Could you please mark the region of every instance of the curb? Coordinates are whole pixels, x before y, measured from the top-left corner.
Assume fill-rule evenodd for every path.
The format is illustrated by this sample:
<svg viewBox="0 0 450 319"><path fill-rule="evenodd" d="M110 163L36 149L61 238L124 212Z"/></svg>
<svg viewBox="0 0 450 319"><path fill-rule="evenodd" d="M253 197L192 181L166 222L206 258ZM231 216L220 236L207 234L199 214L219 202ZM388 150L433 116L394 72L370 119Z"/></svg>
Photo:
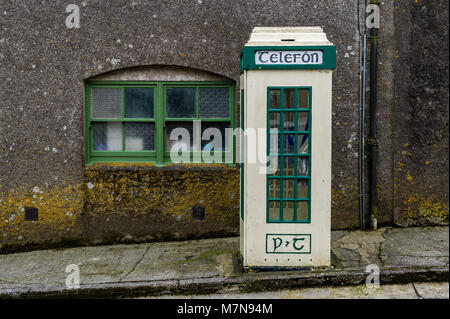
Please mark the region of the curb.
<svg viewBox="0 0 450 319"><path fill-rule="evenodd" d="M127 298L147 296L157 296L169 294L182 295L199 294L203 295L219 293L224 289L231 287L238 288L239 292L252 292L271 291L285 289L309 288L329 286L351 286L365 284L367 276L366 272L355 270L335 270L319 272L293 272L259 273L253 274L245 273L238 277L219 277L186 279L159 281L120 282L114 283L89 284L81 285L80 289L67 289L64 285L48 288L25 288L14 291L4 291L0 295L0 299L31 298L118 298ZM449 269L444 267L432 267L430 268L389 268L380 270L380 284L404 284L416 282L449 282Z"/></svg>

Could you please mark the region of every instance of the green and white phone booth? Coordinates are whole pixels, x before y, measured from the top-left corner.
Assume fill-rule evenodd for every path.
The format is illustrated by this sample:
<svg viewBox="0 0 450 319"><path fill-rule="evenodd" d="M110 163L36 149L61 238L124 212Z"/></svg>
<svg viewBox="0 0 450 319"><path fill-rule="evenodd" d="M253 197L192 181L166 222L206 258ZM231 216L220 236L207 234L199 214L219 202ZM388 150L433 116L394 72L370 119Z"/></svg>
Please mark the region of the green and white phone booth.
<svg viewBox="0 0 450 319"><path fill-rule="evenodd" d="M256 27L242 50L240 63L241 71L240 85L241 95L241 126L245 132L241 140L241 203L240 248L245 268L330 266L331 230L331 179L332 71L336 66L336 47L330 43L321 27Z"/></svg>

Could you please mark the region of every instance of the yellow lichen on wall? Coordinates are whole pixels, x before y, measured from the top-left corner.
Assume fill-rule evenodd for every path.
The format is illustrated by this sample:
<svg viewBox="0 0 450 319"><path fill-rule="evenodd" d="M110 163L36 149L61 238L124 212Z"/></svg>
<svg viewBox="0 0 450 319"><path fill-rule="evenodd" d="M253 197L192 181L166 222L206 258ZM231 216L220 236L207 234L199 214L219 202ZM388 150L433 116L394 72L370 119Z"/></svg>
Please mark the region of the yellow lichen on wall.
<svg viewBox="0 0 450 319"><path fill-rule="evenodd" d="M446 204L432 198L423 196L424 195L413 194L408 197L404 202L407 208L407 215L409 219L413 219L424 218L428 222L437 223L448 222L449 212L449 206Z"/></svg>
<svg viewBox="0 0 450 319"><path fill-rule="evenodd" d="M74 228L75 223L83 208L84 202L84 194L81 183L80 185L56 186L37 186L29 185L18 187L5 193L0 193L0 243L21 243L57 240L67 236L71 233L79 231ZM34 207L38 208L39 221L25 221L25 207Z"/></svg>
<svg viewBox="0 0 450 319"><path fill-rule="evenodd" d="M331 216L332 220L332 228L342 229L347 228L357 227L359 224L359 215L358 211L359 199L359 188L358 183L351 179L347 179L349 180L341 185L332 184L331 194L332 214ZM338 211L340 213L335 213Z"/></svg>
<svg viewBox="0 0 450 319"><path fill-rule="evenodd" d="M402 210L403 212L401 218L396 221L404 226L430 224L443 224L448 223L449 213L449 204L438 199L433 193L426 194L428 192L417 193L417 190L426 187L430 190L434 189L431 185L427 186L421 184L421 179L411 174L415 173L410 170L406 170L401 178L396 177L394 180L397 198L401 198L403 206ZM425 165L429 165L426 162Z"/></svg>
<svg viewBox="0 0 450 319"><path fill-rule="evenodd" d="M133 209L135 214L146 214L150 211L157 211L163 216L177 217L183 219L191 219L191 210L194 205L202 205L205 209L208 220L223 221L229 220L232 213L238 216L239 200L239 170L225 165L186 164L182 170L148 170L136 168L130 171L100 170L94 169L86 171L86 180L88 184L86 196L89 210L105 214L120 214L124 211ZM203 170L195 170L201 165Z"/></svg>
<svg viewBox="0 0 450 319"><path fill-rule="evenodd" d="M332 206L339 207L343 207L348 206L353 208L358 206L359 200L359 191L358 184L353 182L354 183L349 183L342 187L338 187L334 186L331 190L331 194Z"/></svg>

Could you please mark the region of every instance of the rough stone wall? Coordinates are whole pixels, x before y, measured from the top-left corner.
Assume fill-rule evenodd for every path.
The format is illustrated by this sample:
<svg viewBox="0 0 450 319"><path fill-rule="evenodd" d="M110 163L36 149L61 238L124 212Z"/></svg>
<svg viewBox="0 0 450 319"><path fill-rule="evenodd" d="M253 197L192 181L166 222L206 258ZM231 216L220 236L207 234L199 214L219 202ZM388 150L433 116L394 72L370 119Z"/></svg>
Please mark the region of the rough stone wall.
<svg viewBox="0 0 450 319"><path fill-rule="evenodd" d="M83 120L85 79L110 71L145 65L172 65L200 69L233 79L238 83L240 50L254 26L323 26L328 37L337 47L337 68L333 76L333 109L332 226L336 229L359 227L358 197L359 97L359 43L356 19L356 3L348 1L258 1L180 0L174 1L76 0L67 2L59 0L23 1L8 0L0 2L0 244L20 244L83 238L100 241L129 235L133 238L151 236L152 228L143 231L137 220L150 223L158 221L149 217L150 206L141 205L145 217L137 217L126 230L125 205L107 206L111 214L119 216L110 224L105 210L92 209L94 198L87 186L87 174L92 174L99 186L106 175L123 176L123 170L101 175L85 169ZM380 169L380 224L391 224L394 218L397 224L405 224L405 215L448 214L448 161L448 71L446 33L448 6L444 1L409 3L399 1L382 5L382 29L380 33L380 91L379 96ZM238 222L239 211L234 200L217 198L217 207L225 207L217 217L228 219L229 225L211 222L210 231L227 232ZM225 181L216 181L207 169L179 168L194 176L205 176L216 191L222 187L230 196L239 181L238 172L226 170L230 185ZM71 2L80 6L81 24L79 29L67 29L65 8ZM40 207L40 222L23 222L23 208L28 205ZM155 173L166 176L169 172L148 167L135 170L150 180ZM120 189L132 182L127 174L125 184L111 183L104 191ZM180 223L188 227L178 238L194 233L195 225ZM107 198L107 192L99 192L98 197ZM181 192L181 197L188 196L194 202L192 195ZM172 180L162 176L160 182Z"/></svg>
<svg viewBox="0 0 450 319"><path fill-rule="evenodd" d="M428 223L448 223L449 177L449 96L448 85L449 68L448 51L449 47L448 28L448 1L416 1L412 4L396 0L395 13L395 63L393 68L395 76L395 93L394 106L395 110L394 139L395 148L394 157L394 199L395 203L394 222L399 225L414 225Z"/></svg>
<svg viewBox="0 0 450 319"><path fill-rule="evenodd" d="M85 232L84 237L96 242L103 242L134 241L188 238L199 238L207 236L228 235L238 235L239 219L235 217L239 207L239 170L225 165L208 165L194 164L181 166L173 164L160 168L146 164L136 165L119 164L115 165L103 165L90 166L86 171L86 177L89 185L86 194L86 203L85 212L80 220L84 225ZM204 208L204 220L194 219L191 212L194 206L200 206Z"/></svg>

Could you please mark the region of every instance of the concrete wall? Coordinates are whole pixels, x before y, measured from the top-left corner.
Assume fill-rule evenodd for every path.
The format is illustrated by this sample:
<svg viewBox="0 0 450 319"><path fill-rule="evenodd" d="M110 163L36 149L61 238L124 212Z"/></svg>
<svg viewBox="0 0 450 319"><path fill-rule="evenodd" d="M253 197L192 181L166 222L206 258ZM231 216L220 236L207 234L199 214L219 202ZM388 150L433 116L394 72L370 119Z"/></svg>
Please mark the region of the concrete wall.
<svg viewBox="0 0 450 319"><path fill-rule="evenodd" d="M145 240L160 237L180 238L194 236L200 228L193 221L178 224L183 231L174 231L173 225L156 230L154 226L160 219L152 208L161 206L161 197L156 197L151 205L141 205L135 214L146 212L144 217L125 218L133 206L111 205L106 209L93 208L92 203L107 199L107 190L127 188L133 180L121 170L104 172L101 168L86 170L84 162L83 112L84 108L84 80L106 72L138 66L155 65L173 65L203 70L238 81L240 50L254 26L323 26L329 38L337 47L337 68L333 76L333 147L332 182L332 228L353 228L359 226L358 200L359 94L359 45L355 3L348 1L257 1L179 0L175 1L119 0L107 1L92 0L64 2L59 0L19 1L6 0L0 3L0 231L0 243L4 245L66 241L101 242L127 240ZM448 222L448 91L447 32L448 4L444 1L409 3L386 1L382 7L382 27L380 31L379 137L380 147L379 168L380 224L408 224L431 222ZM216 197L207 216L204 235L238 233L239 212L237 195L239 179L237 169L219 168L229 177L219 182L211 172L218 168L206 166L202 168L176 167L187 174L180 194L191 204L195 200L187 191L195 178L201 179L204 189L196 189L195 201L205 201L210 195L207 187L214 185L211 192L225 191L222 198ZM170 170L139 166L133 172L151 180L153 173L161 177L156 183L174 180ZM65 8L70 2L79 5L81 12L81 28L67 29ZM94 196L87 186L89 176L99 182L111 177L115 180ZM23 222L24 206L39 206L40 221L36 222ZM182 213L163 207L161 211L168 221L188 215L189 209L180 207ZM117 176L124 176L124 184L117 183Z"/></svg>
<svg viewBox="0 0 450 319"><path fill-rule="evenodd" d="M419 2L407 5L402 1L397 1L394 20L395 30L394 42L395 48L395 61L393 65L395 95L393 102L395 116L393 131L394 158L393 163L394 179L393 199L395 203L393 219L396 225L416 225L426 223L448 222L449 174L449 96L448 85L449 68L448 51L449 47L448 28L448 1L435 1Z"/></svg>

